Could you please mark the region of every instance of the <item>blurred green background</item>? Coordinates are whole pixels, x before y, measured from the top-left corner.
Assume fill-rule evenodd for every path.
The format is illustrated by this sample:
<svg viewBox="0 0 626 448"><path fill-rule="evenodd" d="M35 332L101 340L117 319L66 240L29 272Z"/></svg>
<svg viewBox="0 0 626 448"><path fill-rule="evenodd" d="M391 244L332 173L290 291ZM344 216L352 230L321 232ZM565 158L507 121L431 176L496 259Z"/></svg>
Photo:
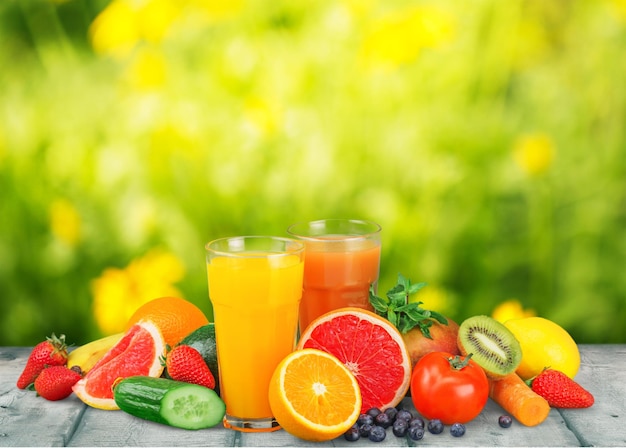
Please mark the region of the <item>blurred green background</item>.
<svg viewBox="0 0 626 448"><path fill-rule="evenodd" d="M77 345L118 330L140 302L161 296L178 294L197 304L209 315L203 245L213 238L242 234L282 234L295 221L339 216L375 220L383 226L383 250L379 293L392 288L398 273L430 285L423 290L424 307L440 310L459 321L473 314L490 314L498 304L514 298L524 308L562 324L579 343L626 343L626 0L556 1L443 0L439 1L365 0L315 1L203 0L3 0L0 4L0 345L33 345L54 331Z"/></svg>

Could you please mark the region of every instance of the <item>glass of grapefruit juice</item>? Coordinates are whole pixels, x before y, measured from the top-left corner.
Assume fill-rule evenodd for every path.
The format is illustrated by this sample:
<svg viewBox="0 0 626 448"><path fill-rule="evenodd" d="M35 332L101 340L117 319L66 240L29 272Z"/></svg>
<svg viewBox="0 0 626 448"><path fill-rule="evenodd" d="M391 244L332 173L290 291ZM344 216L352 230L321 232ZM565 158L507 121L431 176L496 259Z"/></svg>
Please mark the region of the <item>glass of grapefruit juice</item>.
<svg viewBox="0 0 626 448"><path fill-rule="evenodd" d="M272 415L268 398L269 383L274 370L281 360L294 350L297 336L299 303L302 296L304 244L296 239L260 236L242 236L214 240L206 245L209 296L213 306L221 396L226 404L225 427L246 432L263 432L276 430L280 427Z"/></svg>
<svg viewBox="0 0 626 448"><path fill-rule="evenodd" d="M374 310L369 301L369 289L372 284L376 291L379 274L381 246L380 232L381 228L379 224L370 221L341 219L326 219L317 221L297 223L290 226L287 231L289 235L304 242L306 246L302 302L300 306L299 323L301 333L316 318L329 311L348 306Z"/></svg>

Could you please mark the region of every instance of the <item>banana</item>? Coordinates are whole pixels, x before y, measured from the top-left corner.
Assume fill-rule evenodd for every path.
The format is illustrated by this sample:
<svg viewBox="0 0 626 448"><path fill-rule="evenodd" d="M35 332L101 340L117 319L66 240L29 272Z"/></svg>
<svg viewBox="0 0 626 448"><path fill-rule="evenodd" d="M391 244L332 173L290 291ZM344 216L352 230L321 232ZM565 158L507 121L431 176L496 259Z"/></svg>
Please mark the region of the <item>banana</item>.
<svg viewBox="0 0 626 448"><path fill-rule="evenodd" d="M68 367L79 366L84 374L88 372L122 337L125 334L122 332L98 339L76 348L68 354L67 365Z"/></svg>

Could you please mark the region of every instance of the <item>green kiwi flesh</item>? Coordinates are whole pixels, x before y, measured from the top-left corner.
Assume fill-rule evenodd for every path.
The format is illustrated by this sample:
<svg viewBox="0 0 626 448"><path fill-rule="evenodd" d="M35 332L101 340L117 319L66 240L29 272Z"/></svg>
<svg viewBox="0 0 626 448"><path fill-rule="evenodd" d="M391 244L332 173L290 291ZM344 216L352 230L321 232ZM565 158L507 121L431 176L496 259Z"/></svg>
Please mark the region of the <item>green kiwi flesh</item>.
<svg viewBox="0 0 626 448"><path fill-rule="evenodd" d="M483 368L488 377L495 379L500 378L514 372L520 364L522 357L522 351L519 343L511 331L498 321L486 315L479 315L468 318L460 324L458 335L458 344L460 352L465 356L472 354L471 359Z"/></svg>

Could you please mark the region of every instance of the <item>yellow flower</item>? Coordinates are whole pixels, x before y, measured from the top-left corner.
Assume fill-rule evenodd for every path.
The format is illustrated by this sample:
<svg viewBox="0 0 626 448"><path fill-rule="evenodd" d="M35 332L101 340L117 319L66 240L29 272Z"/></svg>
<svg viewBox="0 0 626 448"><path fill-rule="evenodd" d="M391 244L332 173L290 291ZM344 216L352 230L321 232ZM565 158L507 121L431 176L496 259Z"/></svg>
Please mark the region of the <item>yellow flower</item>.
<svg viewBox="0 0 626 448"><path fill-rule="evenodd" d="M555 150L552 140L548 135L539 133L521 136L514 145L513 154L514 159L518 166L525 172L530 175L539 175L547 171L553 163Z"/></svg>
<svg viewBox="0 0 626 448"><path fill-rule="evenodd" d="M135 88L142 90L148 90L158 88L164 85L167 77L167 70L165 58L162 53L153 49L148 49L142 48L134 54L133 59L126 71L125 75L130 85Z"/></svg>
<svg viewBox="0 0 626 448"><path fill-rule="evenodd" d="M111 334L123 331L128 320L139 306L153 299L166 296L182 297L181 293L173 284L183 278L185 271L183 264L176 256L170 253L155 249L141 257L134 260L125 268L106 268L101 276L92 281L93 309L96 322L101 331L105 334Z"/></svg>
<svg viewBox="0 0 626 448"><path fill-rule="evenodd" d="M196 15L201 15L206 22L213 22L230 18L240 12L244 6L244 0L188 0L189 11L190 10Z"/></svg>
<svg viewBox="0 0 626 448"><path fill-rule="evenodd" d="M134 10L130 2L126 0L113 0L95 19L91 25L89 31L89 35L94 49L97 53L119 57L126 57L132 50L141 37L136 15Z"/></svg>
<svg viewBox="0 0 626 448"><path fill-rule="evenodd" d="M522 318L527 317L531 317L537 315L533 309L524 309L522 305L519 301L514 299L509 300L505 301L496 306L492 313L492 317L496 320L503 323L511 319Z"/></svg>
<svg viewBox="0 0 626 448"><path fill-rule="evenodd" d="M159 43L167 34L178 17L181 11L174 0L113 0L95 19L88 30L94 50L98 53L121 58L127 57L141 40L152 43Z"/></svg>
<svg viewBox="0 0 626 448"><path fill-rule="evenodd" d="M415 60L423 49L436 47L451 40L455 33L455 25L451 16L442 10L434 7L421 6L402 10L382 18L374 23L372 29L366 37L363 43L363 52L366 59L371 62L395 66Z"/></svg>
<svg viewBox="0 0 626 448"><path fill-rule="evenodd" d="M81 238L81 219L75 207L67 199L57 199L50 204L49 211L50 227L54 236L69 246L74 247Z"/></svg>

